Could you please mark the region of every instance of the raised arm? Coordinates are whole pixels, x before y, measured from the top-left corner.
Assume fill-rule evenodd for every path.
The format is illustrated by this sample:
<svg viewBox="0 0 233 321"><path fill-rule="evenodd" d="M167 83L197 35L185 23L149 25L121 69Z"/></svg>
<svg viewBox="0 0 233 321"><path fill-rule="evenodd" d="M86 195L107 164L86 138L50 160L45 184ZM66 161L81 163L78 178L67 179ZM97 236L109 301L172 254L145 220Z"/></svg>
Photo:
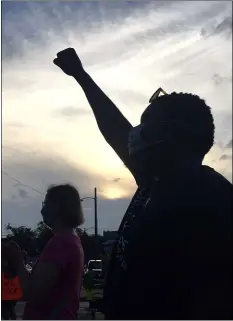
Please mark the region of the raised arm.
<svg viewBox="0 0 233 321"><path fill-rule="evenodd" d="M129 157L127 145L129 132L132 126L115 105L98 86L90 76L86 72L83 68L82 64L74 49L72 47L58 53L56 59L54 59L54 64L58 66L69 76L73 76L82 88L93 111L99 128L102 134L106 140L133 174L134 176L134 171Z"/></svg>

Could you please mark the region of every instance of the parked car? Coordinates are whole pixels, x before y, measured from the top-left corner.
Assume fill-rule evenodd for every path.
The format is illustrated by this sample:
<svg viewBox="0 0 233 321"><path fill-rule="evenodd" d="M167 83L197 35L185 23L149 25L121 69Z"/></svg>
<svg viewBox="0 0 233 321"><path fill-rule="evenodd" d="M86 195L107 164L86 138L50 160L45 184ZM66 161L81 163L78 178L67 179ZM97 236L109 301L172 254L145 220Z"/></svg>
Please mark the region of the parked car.
<svg viewBox="0 0 233 321"><path fill-rule="evenodd" d="M102 260L89 260L87 265L86 272L87 273L88 273L91 271L95 273L91 273L97 278L102 277L102 274L103 264Z"/></svg>
<svg viewBox="0 0 233 321"><path fill-rule="evenodd" d="M84 279L86 276L89 280L89 276L91 278L95 288L100 288L102 287L103 271L103 264L102 260L89 260L87 267L84 274Z"/></svg>

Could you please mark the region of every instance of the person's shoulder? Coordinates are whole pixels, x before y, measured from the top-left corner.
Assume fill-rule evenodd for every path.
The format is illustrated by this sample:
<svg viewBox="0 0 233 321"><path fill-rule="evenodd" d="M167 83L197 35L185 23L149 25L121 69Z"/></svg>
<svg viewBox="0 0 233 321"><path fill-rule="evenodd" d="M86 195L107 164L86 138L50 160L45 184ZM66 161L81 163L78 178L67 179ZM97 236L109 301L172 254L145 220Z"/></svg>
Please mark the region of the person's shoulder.
<svg viewBox="0 0 233 321"><path fill-rule="evenodd" d="M81 242L80 237L76 234L67 234L69 235L64 236L66 235L63 236L65 241L68 243L77 245L80 244L81 244Z"/></svg>
<svg viewBox="0 0 233 321"><path fill-rule="evenodd" d="M41 261L42 258L49 253L56 251L60 246L60 242L59 237L58 239L56 235L53 235L47 243L44 248L38 260L39 261Z"/></svg>
<svg viewBox="0 0 233 321"><path fill-rule="evenodd" d="M81 241L79 237L80 236L74 235L70 235L69 238L66 239L66 248L69 253L71 257L71 258L75 258L79 265L80 260L83 261L84 261L84 252Z"/></svg>
<svg viewBox="0 0 233 321"><path fill-rule="evenodd" d="M53 257L58 255L62 257L66 257L66 261L69 260L73 260L74 255L75 256L81 257L84 255L82 245L79 237L78 236L67 233L58 233L51 238L44 249L40 257L40 261L44 259L45 257L50 256L48 257Z"/></svg>
<svg viewBox="0 0 233 321"><path fill-rule="evenodd" d="M212 168L208 166L204 165L202 167L201 176L201 180L204 188L208 189L209 190L213 193L217 193L219 197L222 196L225 198L232 198L232 183L226 179L223 175L216 171Z"/></svg>
<svg viewBox="0 0 233 321"><path fill-rule="evenodd" d="M202 165L202 176L203 178L208 180L212 182L218 182L218 184L220 183L232 188L232 183L228 180L221 174L211 167L206 165Z"/></svg>
<svg viewBox="0 0 233 321"><path fill-rule="evenodd" d="M232 183L228 181L225 177L216 171L212 168L207 166L203 166L202 171L200 189L200 204L204 209L208 217L207 213L208 211L212 218L213 218L222 220L223 216L225 222L230 222L232 215Z"/></svg>
<svg viewBox="0 0 233 321"><path fill-rule="evenodd" d="M81 246L81 241L78 235L69 233L59 233L55 235L49 240L50 244L58 244L62 245L66 247L75 246Z"/></svg>
<svg viewBox="0 0 233 321"><path fill-rule="evenodd" d="M57 233L52 236L46 245L44 251L57 247L66 247L66 246L71 244L74 243L74 239L70 237L70 235L69 234Z"/></svg>
<svg viewBox="0 0 233 321"><path fill-rule="evenodd" d="M45 248L45 249L50 247L51 246L52 246L58 242L59 242L60 238L59 240L59 236L58 238L57 235L53 235L49 240L46 245Z"/></svg>

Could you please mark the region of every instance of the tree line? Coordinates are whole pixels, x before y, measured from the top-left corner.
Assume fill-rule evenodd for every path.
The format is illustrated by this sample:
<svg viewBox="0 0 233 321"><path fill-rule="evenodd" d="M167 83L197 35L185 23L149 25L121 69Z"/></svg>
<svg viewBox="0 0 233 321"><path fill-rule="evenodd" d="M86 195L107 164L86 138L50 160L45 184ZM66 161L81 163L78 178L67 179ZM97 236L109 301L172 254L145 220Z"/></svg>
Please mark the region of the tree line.
<svg viewBox="0 0 233 321"><path fill-rule="evenodd" d="M35 258L39 256L47 243L52 236L52 232L49 228L45 226L42 221L37 224L35 229L30 228L25 226L21 226L15 227L10 224L6 225L6 235L5 239L15 241L19 245L21 249L26 251L29 257ZM76 231L80 238L82 243L85 255L85 264L91 259L96 259L100 258L101 244L108 239L100 235L97 236L88 234L85 229L77 228Z"/></svg>

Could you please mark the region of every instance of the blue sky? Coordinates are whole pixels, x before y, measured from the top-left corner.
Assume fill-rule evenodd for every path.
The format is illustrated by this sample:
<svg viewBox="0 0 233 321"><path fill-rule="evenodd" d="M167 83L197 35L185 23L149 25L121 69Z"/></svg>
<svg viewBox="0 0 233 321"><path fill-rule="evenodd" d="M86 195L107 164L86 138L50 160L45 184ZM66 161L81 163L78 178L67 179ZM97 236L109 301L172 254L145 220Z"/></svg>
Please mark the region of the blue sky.
<svg viewBox="0 0 233 321"><path fill-rule="evenodd" d="M231 2L146 1L56 2L11 2L2 2L2 59L3 147L3 170L24 183L44 192L49 184L54 183L70 182L76 185L83 197L92 195L94 186L98 187L99 200L98 205L100 230L117 228L136 186L130 174L99 133L91 111L83 93L74 80L62 74L52 63L57 52L70 46L75 48L88 72L116 104L133 125L138 124L141 115L152 93L161 86L167 91L192 92L205 99L212 108L216 125L216 143L204 161L231 180L232 174L232 73L232 17ZM18 184L3 174L2 211L3 226L8 222L17 225L21 224L33 227L40 219L40 209L43 196ZM86 220L85 227L89 228L93 227L93 201L85 201L84 209Z"/></svg>

